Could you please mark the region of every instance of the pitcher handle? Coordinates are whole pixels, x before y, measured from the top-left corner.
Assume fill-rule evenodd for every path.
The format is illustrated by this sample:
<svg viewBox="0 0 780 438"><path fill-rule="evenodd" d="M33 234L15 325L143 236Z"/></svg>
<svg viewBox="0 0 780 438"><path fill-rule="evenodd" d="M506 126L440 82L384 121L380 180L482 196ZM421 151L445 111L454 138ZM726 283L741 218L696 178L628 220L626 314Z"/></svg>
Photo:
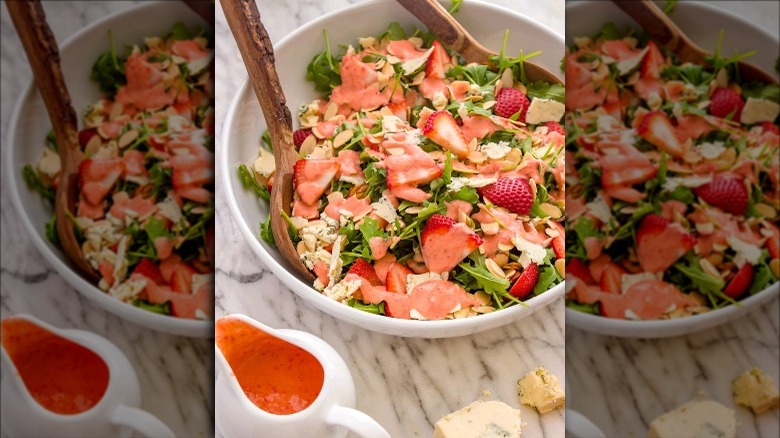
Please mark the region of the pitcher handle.
<svg viewBox="0 0 780 438"><path fill-rule="evenodd" d="M329 412L325 421L329 424L344 427L364 438L390 438L389 434L381 425L368 415L360 411L342 406L334 406Z"/></svg>
<svg viewBox="0 0 780 438"><path fill-rule="evenodd" d="M160 419L145 411L131 406L119 405L112 415L111 420L113 424L125 426L135 430L147 438L175 438L174 434Z"/></svg>

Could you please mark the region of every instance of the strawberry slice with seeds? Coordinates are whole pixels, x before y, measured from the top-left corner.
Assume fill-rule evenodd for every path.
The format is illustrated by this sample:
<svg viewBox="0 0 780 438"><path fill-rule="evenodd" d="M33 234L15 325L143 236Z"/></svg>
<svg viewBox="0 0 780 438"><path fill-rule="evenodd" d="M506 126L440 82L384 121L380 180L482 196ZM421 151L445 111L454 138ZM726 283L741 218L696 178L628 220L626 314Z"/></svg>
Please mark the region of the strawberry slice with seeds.
<svg viewBox="0 0 780 438"><path fill-rule="evenodd" d="M558 122L554 121L549 121L544 124L548 128L549 132L556 132L562 135L566 135L563 127Z"/></svg>
<svg viewBox="0 0 780 438"><path fill-rule="evenodd" d="M597 283L587 266L586 266L582 260L574 258L572 258L567 261L566 266L566 271L565 271L567 275L572 275L576 277L584 282L589 285L596 285Z"/></svg>
<svg viewBox="0 0 780 438"><path fill-rule="evenodd" d="M133 270L133 274L138 274L143 276L159 285L167 284L162 275L159 267L153 262L149 259L144 258L140 260L140 261Z"/></svg>
<svg viewBox="0 0 780 438"><path fill-rule="evenodd" d="M709 113L714 116L722 118L726 118L730 117L733 121L740 122L741 112L745 103L740 94L733 89L721 87L716 89L715 90L710 97Z"/></svg>
<svg viewBox="0 0 780 438"><path fill-rule="evenodd" d="M482 239L469 227L463 223L459 223L444 215L434 214L427 221L421 235L422 246L421 251L427 267L431 272L440 273L451 270L459 263L482 244Z"/></svg>
<svg viewBox="0 0 780 438"><path fill-rule="evenodd" d="M622 287L622 277L626 272L623 268L615 263L609 262L602 272L600 287L605 292L620 294Z"/></svg>
<svg viewBox="0 0 780 438"><path fill-rule="evenodd" d="M112 189L114 185L124 170L124 166L122 158L90 158L82 161L79 166L79 175L81 190L87 202L93 205L99 205Z"/></svg>
<svg viewBox="0 0 780 438"><path fill-rule="evenodd" d="M533 196L530 184L528 180L524 178L519 178L501 177L496 182L479 189L478 192L485 198L494 204L508 209L511 211L520 215L528 215L533 203Z"/></svg>
<svg viewBox="0 0 780 438"><path fill-rule="evenodd" d="M531 262L523 271L510 290L509 293L513 296L521 300L525 299L533 290L538 280L540 271L538 265Z"/></svg>
<svg viewBox="0 0 780 438"><path fill-rule="evenodd" d="M642 267L645 271L655 273L664 271L672 265L681 257L696 245L697 239L681 226L657 214L648 214L642 221L636 233L637 249L637 256Z"/></svg>
<svg viewBox="0 0 780 438"><path fill-rule="evenodd" d="M747 291L751 284L754 276L754 268L749 262L745 262L740 268L734 277L723 290L724 294L734 299L738 298Z"/></svg>
<svg viewBox="0 0 780 438"><path fill-rule="evenodd" d="M770 224L770 230L772 233L767 239L765 245L770 255L770 259L774 259L780 257L780 228L774 225Z"/></svg>
<svg viewBox="0 0 780 438"><path fill-rule="evenodd" d="M293 169L293 180L300 198L305 204L314 205L329 187L332 181L337 175L340 169L340 165L337 159L333 158L325 159L301 159L296 162Z"/></svg>
<svg viewBox="0 0 780 438"><path fill-rule="evenodd" d="M749 195L748 190L743 181L737 178L729 177L716 177L711 181L703 185L696 188L695 192L702 200L727 212L739 216L744 215L747 208Z"/></svg>
<svg viewBox="0 0 780 438"><path fill-rule="evenodd" d="M390 265L387 275L385 288L390 292L406 294L407 275L413 274L413 271L404 265L396 262Z"/></svg>
<svg viewBox="0 0 780 438"><path fill-rule="evenodd" d="M660 149L670 154L675 157L680 157L684 154L683 147L675 133L675 129L668 117L663 111L651 111L643 117L637 130L637 132L641 137Z"/></svg>
<svg viewBox="0 0 780 438"><path fill-rule="evenodd" d="M426 77L431 78L444 79L446 75L445 65L451 63L449 56L446 50L440 42L436 40L432 44L433 49L426 63Z"/></svg>
<svg viewBox="0 0 780 438"><path fill-rule="evenodd" d="M373 266L369 262L364 259L358 259L355 260L355 261L348 271L348 274L352 273L361 277L367 281L374 286L381 286L382 283L375 270Z"/></svg>
<svg viewBox="0 0 780 438"><path fill-rule="evenodd" d="M436 143L461 158L465 158L469 153L468 147L463 134L452 115L446 110L437 111L430 115L423 129L423 134Z"/></svg>
<svg viewBox="0 0 780 438"><path fill-rule="evenodd" d="M171 278L171 289L175 292L188 294L192 294L192 279L193 275L197 274L197 271L185 263L179 263L175 269Z"/></svg>
<svg viewBox="0 0 780 438"><path fill-rule="evenodd" d="M496 96L496 103L494 107L494 114L506 118L510 118L519 112L518 121L525 122L526 113L530 105L530 101L524 92L514 88L502 88Z"/></svg>

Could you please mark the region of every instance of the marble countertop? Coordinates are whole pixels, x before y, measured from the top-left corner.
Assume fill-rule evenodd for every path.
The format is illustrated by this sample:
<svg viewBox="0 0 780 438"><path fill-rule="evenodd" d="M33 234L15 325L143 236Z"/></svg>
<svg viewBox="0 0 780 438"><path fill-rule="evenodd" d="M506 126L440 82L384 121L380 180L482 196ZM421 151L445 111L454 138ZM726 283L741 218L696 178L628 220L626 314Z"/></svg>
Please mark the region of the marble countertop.
<svg viewBox="0 0 780 438"><path fill-rule="evenodd" d="M273 327L299 329L323 338L340 353L350 368L357 390L357 406L384 425L393 437L432 437L433 425L440 417L484 396L483 391L490 391L490 398L498 399L517 407L516 380L526 372L541 364L562 378L564 373L564 351L563 308L561 300L515 324L468 337L435 340L399 338L366 331L336 320L309 305L288 289L268 270L245 242L233 220L218 186L217 219L217 267L216 314L243 313ZM245 69L222 12L218 11L216 20L217 50L216 88L217 96L217 130L218 148L222 122L231 99L246 76ZM260 0L259 8L272 41L277 41L303 24L323 14L359 1L334 0L289 2L285 0ZM563 34L563 2L545 2L502 0L493 2L530 16ZM564 433L563 411L559 410L541 416L528 406L521 406L523 420L527 423L522 436L535 437L561 437Z"/></svg>
<svg viewBox="0 0 780 438"><path fill-rule="evenodd" d="M36 250L13 209L7 187L3 184L0 196L0 241L2 245L2 267L0 271L0 316L5 317L17 313L29 313L42 319L57 327L82 329L94 332L109 339L126 355L134 367L141 383L142 408L155 414L179 436L190 437L205 437L213 435L213 342L207 339L190 339L158 333L125 321L95 305L69 286L42 258ZM7 139L8 126L14 105L30 81L31 74L5 5L0 7L2 41L1 123L3 148ZM86 25L111 13L132 7L141 2L120 1L104 2L90 1L86 2L45 2L44 8L56 39L62 41Z"/></svg>
<svg viewBox="0 0 780 438"><path fill-rule="evenodd" d="M777 384L780 380L780 300L775 299L762 307L728 324L688 336L650 340L624 339L591 334L568 326L566 332L566 371L569 398L566 405L590 418L609 437L642 437L647 435L649 423L659 415L698 397L713 399L737 411L737 437L780 437L780 412L776 409L757 416L743 407L735 407L731 393L731 381L752 366L757 366L769 374ZM750 22L777 36L779 4L775 2L708 1L713 6L730 10Z"/></svg>

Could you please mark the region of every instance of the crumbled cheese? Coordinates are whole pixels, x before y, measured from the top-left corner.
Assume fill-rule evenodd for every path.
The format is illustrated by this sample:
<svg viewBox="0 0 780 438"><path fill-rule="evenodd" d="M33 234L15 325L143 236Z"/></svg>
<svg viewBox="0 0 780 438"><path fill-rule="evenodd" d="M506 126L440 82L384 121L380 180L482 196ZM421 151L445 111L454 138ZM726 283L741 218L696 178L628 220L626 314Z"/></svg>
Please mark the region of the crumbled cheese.
<svg viewBox="0 0 780 438"><path fill-rule="evenodd" d="M704 223L695 223L696 230L701 234L704 235L708 235L713 233L714 231L714 224L711 222L708 222Z"/></svg>
<svg viewBox="0 0 780 438"><path fill-rule="evenodd" d="M333 300L341 302L345 300L349 300L362 284L362 280L358 279L357 280L347 281L343 280L329 288L325 289L325 295Z"/></svg>
<svg viewBox="0 0 780 438"><path fill-rule="evenodd" d="M198 75L206 69L211 63L214 57L214 51L209 51L206 56L190 61L186 63L190 76Z"/></svg>
<svg viewBox="0 0 780 438"><path fill-rule="evenodd" d="M175 114L168 116L167 122L168 132L180 132L184 130L189 123L185 117Z"/></svg>
<svg viewBox="0 0 780 438"><path fill-rule="evenodd" d="M132 279L120 284L117 284L107 291L114 297L122 301L127 302L134 300L146 287L146 279L142 277Z"/></svg>
<svg viewBox="0 0 780 438"><path fill-rule="evenodd" d="M641 319L633 310L629 309L625 309L624 315L625 313L625 318L629 320L641 320Z"/></svg>
<svg viewBox="0 0 780 438"><path fill-rule="evenodd" d="M586 206L589 213L599 219L603 224L608 224L613 217L611 211L604 198L600 194L592 201L587 203Z"/></svg>
<svg viewBox="0 0 780 438"><path fill-rule="evenodd" d="M621 293L625 293L631 286L639 282L646 280L655 280L657 279L654 273L646 272L635 274L623 274L621 277Z"/></svg>
<svg viewBox="0 0 780 438"><path fill-rule="evenodd" d="M742 110L740 118L741 123L746 124L751 124L766 121L773 122L777 117L780 112L780 104L764 99L758 99L749 97L746 102Z"/></svg>
<svg viewBox="0 0 780 438"><path fill-rule="evenodd" d="M172 197L169 194L163 201L156 204L160 214L171 220L174 224L178 223L183 217L181 210L178 205Z"/></svg>
<svg viewBox="0 0 780 438"><path fill-rule="evenodd" d="M319 114L319 107L318 100L314 99L316 100L310 101L312 102L302 104L298 109L298 117L302 124L304 123L308 117L312 116L317 117Z"/></svg>
<svg viewBox="0 0 780 438"><path fill-rule="evenodd" d="M734 411L714 401L708 400L701 401L694 400L660 416L651 422L648 438L734 438L736 434L736 420Z"/></svg>
<svg viewBox="0 0 780 438"><path fill-rule="evenodd" d="M622 127L622 123L618 122L615 118L609 115L599 115L597 118L597 131L606 133L614 131Z"/></svg>
<svg viewBox="0 0 780 438"><path fill-rule="evenodd" d="M485 154L489 158L495 160L499 160L505 157L512 149L507 141L501 141L497 143L495 142L490 142L479 146L478 150Z"/></svg>
<svg viewBox="0 0 780 438"><path fill-rule="evenodd" d="M407 275L406 282L406 293L410 294L414 288L418 285L426 282L430 280L438 279L442 278L440 274L432 272L420 274L419 275L411 274Z"/></svg>
<svg viewBox="0 0 780 438"><path fill-rule="evenodd" d="M418 129L414 129L412 130L406 131L406 142L407 142L414 145L418 145L421 141L420 134L420 130Z"/></svg>
<svg viewBox="0 0 780 438"><path fill-rule="evenodd" d="M766 412L780 405L780 395L776 386L772 378L762 370L754 367L742 374L732 381L733 399L735 403L752 409L755 414Z"/></svg>
<svg viewBox="0 0 780 438"><path fill-rule="evenodd" d="M435 47L431 47L423 54L418 58L411 59L406 61L401 64L402 69L405 75L408 75L414 73L424 65L430 56L434 48Z"/></svg>
<svg viewBox="0 0 780 438"><path fill-rule="evenodd" d="M539 264L544 264L544 259L547 255L547 251L543 246L530 242L519 235L514 235L512 238L512 242L515 246L517 250L521 252L518 262L525 268L532 263Z"/></svg>
<svg viewBox="0 0 780 438"><path fill-rule="evenodd" d="M732 235L728 235L727 240L729 245L737 254L734 261L739 267L746 262L754 265L757 264L761 254L761 249L755 245L745 242L738 238Z"/></svg>
<svg viewBox="0 0 780 438"><path fill-rule="evenodd" d="M531 124L535 124L544 123L550 121L559 121L563 116L565 112L565 105L555 100L542 98L534 98L531 102L526 114L526 123Z"/></svg>
<svg viewBox="0 0 780 438"><path fill-rule="evenodd" d="M663 186L664 190L671 192L675 190L679 186L693 188L706 184L712 180L712 176L686 176L684 177L667 177L666 181Z"/></svg>
<svg viewBox="0 0 780 438"><path fill-rule="evenodd" d="M259 148L259 154L258 158L254 161L253 166L254 171L259 174L266 178L270 178L275 171L275 163L273 154L269 151L264 148Z"/></svg>
<svg viewBox="0 0 780 438"><path fill-rule="evenodd" d="M634 57L617 62L615 65L620 75L623 76L628 74L634 71L639 66L641 62L648 50L648 47L645 47L642 51L635 56Z"/></svg>
<svg viewBox="0 0 780 438"><path fill-rule="evenodd" d="M455 177L451 178L451 182L447 186L449 191L456 192L460 190L465 187L470 187L477 188L484 187L497 181L497 178L491 177L476 176L471 178L467 177Z"/></svg>
<svg viewBox="0 0 780 438"><path fill-rule="evenodd" d="M343 264L340 254L342 243L344 236L339 234L334 242L331 256L329 264L329 268L328 272L329 280L328 287L333 287L339 279L341 272Z"/></svg>
<svg viewBox="0 0 780 438"><path fill-rule="evenodd" d="M372 207L377 216L381 217L389 223L393 223L398 217L397 211L390 200L384 195L377 201L371 204L371 208Z"/></svg>
<svg viewBox="0 0 780 438"><path fill-rule="evenodd" d="M548 372L545 368L540 366L534 370L527 373L523 378L518 381L518 389L519 401L524 404L529 405L537 409L541 413L547 413L554 409L565 405L565 395L563 391L560 387L558 377Z"/></svg>
<svg viewBox="0 0 780 438"><path fill-rule="evenodd" d="M43 156L38 163L38 170L43 173L50 177L54 177L59 173L61 168L60 159L58 153L47 147L44 150Z"/></svg>
<svg viewBox="0 0 780 438"><path fill-rule="evenodd" d="M706 142L695 146L695 151L704 158L709 159L715 159L725 152L726 148L723 142L716 142L712 143Z"/></svg>
<svg viewBox="0 0 780 438"><path fill-rule="evenodd" d="M440 419L435 425L434 438L520 438L521 434L522 422L520 411L498 401L484 401L478 400L467 406Z"/></svg>
<svg viewBox="0 0 780 438"><path fill-rule="evenodd" d="M387 133L391 133L405 131L406 123L398 117L394 115L385 115L382 119L382 128L383 132Z"/></svg>

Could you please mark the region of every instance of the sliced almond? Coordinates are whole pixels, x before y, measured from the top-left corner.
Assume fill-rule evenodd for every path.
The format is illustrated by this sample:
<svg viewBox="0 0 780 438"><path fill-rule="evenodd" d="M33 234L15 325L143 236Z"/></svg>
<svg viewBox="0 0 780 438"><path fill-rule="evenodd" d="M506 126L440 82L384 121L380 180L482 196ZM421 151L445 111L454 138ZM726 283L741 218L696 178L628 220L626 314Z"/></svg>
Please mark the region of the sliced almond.
<svg viewBox="0 0 780 438"><path fill-rule="evenodd" d="M413 206L405 209L404 212L408 214L418 214L421 210L422 212L422 207L418 206Z"/></svg>
<svg viewBox="0 0 780 438"><path fill-rule="evenodd" d="M776 210L770 205L765 203L759 203L754 205L755 210L760 213L762 217L769 218L774 218L777 214Z"/></svg>
<svg viewBox="0 0 780 438"><path fill-rule="evenodd" d="M326 107L325 111L323 115L323 120L328 120L337 114L338 110L338 105L334 102L330 102Z"/></svg>
<svg viewBox="0 0 780 438"><path fill-rule="evenodd" d="M709 260L705 258L700 258L699 263L704 272L711 276L716 278L720 278L721 274Z"/></svg>
<svg viewBox="0 0 780 438"><path fill-rule="evenodd" d="M498 266L502 267L508 263L509 259L506 253L499 253L494 256L493 260L495 261Z"/></svg>
<svg viewBox="0 0 780 438"><path fill-rule="evenodd" d="M498 249L502 251L507 252L513 249L514 247L515 246L511 244L499 243L498 245Z"/></svg>
<svg viewBox="0 0 780 438"><path fill-rule="evenodd" d="M776 259L772 259L769 263L770 269L775 277L780 277L780 258L774 258Z"/></svg>
<svg viewBox="0 0 780 438"><path fill-rule="evenodd" d="M565 276L565 260L564 258L560 258L555 260L555 267L558 272L561 276Z"/></svg>
<svg viewBox="0 0 780 438"><path fill-rule="evenodd" d="M133 142L139 137L139 130L132 129L124 133L120 138L118 142L119 148L124 148L128 146Z"/></svg>
<svg viewBox="0 0 780 438"><path fill-rule="evenodd" d="M494 235L498 233L500 229L499 223L495 222L491 222L493 223L483 223L481 224L481 228L485 235Z"/></svg>
<svg viewBox="0 0 780 438"><path fill-rule="evenodd" d="M386 148L385 151L390 155L398 156L403 155L405 154L405 150L403 148L397 147L399 148Z"/></svg>
<svg viewBox="0 0 780 438"><path fill-rule="evenodd" d="M495 106L496 102L497 101L494 100L486 102L482 105L484 109L489 109Z"/></svg>
<svg viewBox="0 0 780 438"><path fill-rule="evenodd" d="M555 219L559 218L562 214L561 209L556 206L552 204L548 203L542 203L539 208L547 215ZM556 236L551 236L554 237Z"/></svg>
<svg viewBox="0 0 780 438"><path fill-rule="evenodd" d="M85 154L89 156L94 155L100 147L102 143L101 139L99 135L93 135L91 139L88 142L85 147Z"/></svg>
<svg viewBox="0 0 780 438"><path fill-rule="evenodd" d="M487 158L486 158L485 154L479 151L473 151L469 153L468 157L467 157L469 161L476 164L480 164L485 162Z"/></svg>
<svg viewBox="0 0 780 438"><path fill-rule="evenodd" d="M326 137L321 133L319 131L317 126L315 126L311 128L312 133L316 138L321 139L325 139Z"/></svg>
<svg viewBox="0 0 780 438"><path fill-rule="evenodd" d="M354 135L354 130L348 129L341 132L334 138L333 143L333 147L337 149L344 145L350 140L351 140Z"/></svg>
<svg viewBox="0 0 780 438"><path fill-rule="evenodd" d="M485 263L488 270L489 271L496 276L500 278L505 278L505 276L504 272L501 268L494 260L490 259L486 259Z"/></svg>
<svg viewBox="0 0 780 438"><path fill-rule="evenodd" d="M502 87L503 88L512 88L514 84L514 78L513 74L512 69L508 68L503 71L501 79Z"/></svg>
<svg viewBox="0 0 780 438"><path fill-rule="evenodd" d="M304 141L301 145L299 152L304 156L305 156L311 153L317 145L317 139L314 135L309 135Z"/></svg>
<svg viewBox="0 0 780 438"><path fill-rule="evenodd" d="M122 115L123 107L123 105L119 102L114 102L112 106L111 111L109 117L110 121L116 119Z"/></svg>

